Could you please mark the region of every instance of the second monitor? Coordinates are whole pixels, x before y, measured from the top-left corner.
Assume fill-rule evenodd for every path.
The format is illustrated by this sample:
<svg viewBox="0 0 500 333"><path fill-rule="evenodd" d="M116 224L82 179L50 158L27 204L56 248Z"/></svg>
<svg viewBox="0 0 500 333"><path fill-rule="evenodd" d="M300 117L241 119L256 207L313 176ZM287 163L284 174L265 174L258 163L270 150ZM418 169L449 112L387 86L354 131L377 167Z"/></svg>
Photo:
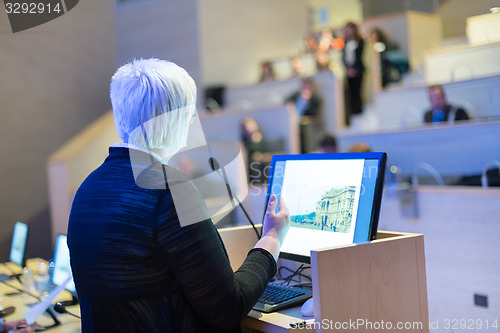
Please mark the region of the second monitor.
<svg viewBox="0 0 500 333"><path fill-rule="evenodd" d="M61 234L57 236L56 243L53 260L54 260L54 266L53 271L51 277L51 283L58 286L62 284L71 276L70 280L66 284L64 288L73 293L73 299L70 301L62 302L65 306L77 304L76 291L75 285L72 276L70 261L69 251L67 243L67 236Z"/></svg>

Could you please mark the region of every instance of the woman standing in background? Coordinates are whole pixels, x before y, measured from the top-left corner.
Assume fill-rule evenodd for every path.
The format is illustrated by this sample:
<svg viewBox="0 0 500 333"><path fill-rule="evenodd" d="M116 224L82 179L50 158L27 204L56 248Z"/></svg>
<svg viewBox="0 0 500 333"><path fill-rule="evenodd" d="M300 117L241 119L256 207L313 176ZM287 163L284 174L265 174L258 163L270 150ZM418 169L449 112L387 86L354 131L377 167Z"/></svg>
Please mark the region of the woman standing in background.
<svg viewBox="0 0 500 333"><path fill-rule="evenodd" d="M349 120L352 115L356 115L362 113L363 105L361 97L361 88L364 70L365 70L362 60L364 46L364 42L359 33L357 25L352 22L348 22L344 28L345 40L345 45L343 55L343 61L346 69L347 87L346 123L349 124Z"/></svg>

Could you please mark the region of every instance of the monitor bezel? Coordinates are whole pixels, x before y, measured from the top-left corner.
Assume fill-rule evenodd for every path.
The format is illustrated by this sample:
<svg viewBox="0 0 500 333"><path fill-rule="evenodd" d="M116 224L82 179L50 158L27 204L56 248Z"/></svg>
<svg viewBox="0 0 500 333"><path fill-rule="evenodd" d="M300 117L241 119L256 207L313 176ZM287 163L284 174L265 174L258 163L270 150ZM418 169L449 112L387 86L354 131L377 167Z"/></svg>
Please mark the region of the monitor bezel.
<svg viewBox="0 0 500 333"><path fill-rule="evenodd" d="M28 240L29 238L29 229L30 229L28 224L22 222L16 221L14 225L13 233L12 235L10 251L9 256L9 261L15 263L13 264L19 265L22 269L26 264L26 260L27 256L26 256ZM15 236L18 225L22 225L26 226L26 233L23 251L22 255L21 264L18 263L12 260L12 251L14 243L14 236Z"/></svg>
<svg viewBox="0 0 500 333"><path fill-rule="evenodd" d="M370 225L366 242L376 239L381 202L382 198L384 177L386 168L387 154L384 152L368 152L366 153L321 153L305 154L283 155L274 155L272 158L268 181L268 185L266 199L266 207L267 207L272 187L274 170L276 162L294 160L334 160L363 159L378 160L378 164L377 177L374 190L374 196L371 214L370 215ZM280 252L279 258L299 262L310 264L310 256L306 256L284 252Z"/></svg>

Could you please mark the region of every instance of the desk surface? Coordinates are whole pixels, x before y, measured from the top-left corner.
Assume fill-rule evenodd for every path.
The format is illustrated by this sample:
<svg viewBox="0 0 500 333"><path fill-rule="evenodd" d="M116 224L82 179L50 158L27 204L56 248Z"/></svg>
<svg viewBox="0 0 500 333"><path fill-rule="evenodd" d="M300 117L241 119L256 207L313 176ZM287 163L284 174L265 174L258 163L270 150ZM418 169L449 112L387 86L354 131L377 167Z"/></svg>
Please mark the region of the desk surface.
<svg viewBox="0 0 500 333"><path fill-rule="evenodd" d="M15 292L17 291L13 288L22 289L21 283L17 280L9 280L5 282L9 285L0 282L0 305L5 308L10 306L14 306L16 310L12 315L5 317L5 321L12 321L24 319L23 312L33 305L37 303L37 299L29 295ZM48 332L59 333L74 333L81 332L81 327L80 320L67 314L55 314L61 323L58 327L53 328ZM4 263L0 265L0 274L12 275L12 272L21 273L21 268L13 263ZM44 314L37 321L38 325L47 326L53 324L53 320L48 315ZM71 300L71 292L64 290L56 299L54 302L67 300ZM80 315L80 306L71 306L66 309L76 315ZM27 264L30 268L37 263L37 259L30 259ZM10 293L17 293L12 295L7 295Z"/></svg>
<svg viewBox="0 0 500 333"><path fill-rule="evenodd" d="M242 326L257 330L263 332L275 333L290 332L302 332L313 333L315 332L313 324L304 325L304 327L293 327L290 325L302 323L306 320L312 320L312 317L303 317L300 311L301 307L299 306L271 313L263 313L253 310L249 314L242 322Z"/></svg>
<svg viewBox="0 0 500 333"><path fill-rule="evenodd" d="M302 316L300 312L300 306L272 313L263 313L252 310L242 322L242 326L248 328L264 332L314 332L314 330L306 327L301 328L295 327L291 327L290 324L300 323L312 318ZM13 305L17 309L12 315L5 317L5 320L10 321L20 320L24 318L23 313L31 306L37 303L37 299L27 294L17 293L13 295L6 295L17 291L13 288L22 289L22 284L18 281L13 279L5 282L9 285L0 282L0 305L5 308ZM61 323L58 327L51 329L50 332L59 333L76 333L81 332L81 325L80 320L67 314L55 314ZM13 263L8 262L0 264L0 274L12 275L12 272L21 273L21 268ZM46 326L50 325L54 322L49 316L44 314L37 321L38 325ZM71 293L65 290L56 298L55 302L71 299ZM76 315L80 315L80 306L71 306L66 309ZM34 270L38 259L29 259L27 265Z"/></svg>

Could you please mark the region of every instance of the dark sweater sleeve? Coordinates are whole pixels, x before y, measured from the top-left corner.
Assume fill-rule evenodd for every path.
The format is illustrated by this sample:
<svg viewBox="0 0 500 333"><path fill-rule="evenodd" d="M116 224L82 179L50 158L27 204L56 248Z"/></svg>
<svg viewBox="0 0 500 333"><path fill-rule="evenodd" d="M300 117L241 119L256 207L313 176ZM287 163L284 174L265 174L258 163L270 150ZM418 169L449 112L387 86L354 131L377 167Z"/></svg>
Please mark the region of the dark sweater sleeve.
<svg viewBox="0 0 500 333"><path fill-rule="evenodd" d="M272 256L261 251L251 251L242 265L236 272L232 271L225 249L218 233L211 221L207 220L182 227L180 226L171 195L167 194L159 205L159 225L156 229L156 237L169 267L193 310L203 321L212 326L222 329L229 329L236 327L257 301L269 281L275 273L276 264ZM192 204L202 204L195 197Z"/></svg>

